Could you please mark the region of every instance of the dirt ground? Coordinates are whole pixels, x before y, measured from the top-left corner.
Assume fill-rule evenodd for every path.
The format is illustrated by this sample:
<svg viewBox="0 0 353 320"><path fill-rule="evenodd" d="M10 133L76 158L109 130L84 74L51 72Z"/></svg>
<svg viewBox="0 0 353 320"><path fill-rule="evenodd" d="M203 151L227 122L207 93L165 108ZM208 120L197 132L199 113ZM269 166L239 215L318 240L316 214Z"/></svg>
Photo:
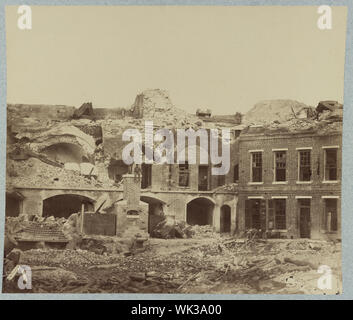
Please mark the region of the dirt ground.
<svg viewBox="0 0 353 320"><path fill-rule="evenodd" d="M293 240L248 240L217 236L201 239L149 239L144 251L127 254L99 254L84 250L31 249L23 252L20 263L32 267L32 289L25 292L44 293L204 293L227 294L253 294L258 293L281 294L338 294L342 293L341 270L341 243L309 240L305 239ZM318 281L324 275L317 270L322 265L329 266L332 275L331 288L318 289ZM17 287L17 278L12 281L4 281L3 292L24 292Z"/></svg>

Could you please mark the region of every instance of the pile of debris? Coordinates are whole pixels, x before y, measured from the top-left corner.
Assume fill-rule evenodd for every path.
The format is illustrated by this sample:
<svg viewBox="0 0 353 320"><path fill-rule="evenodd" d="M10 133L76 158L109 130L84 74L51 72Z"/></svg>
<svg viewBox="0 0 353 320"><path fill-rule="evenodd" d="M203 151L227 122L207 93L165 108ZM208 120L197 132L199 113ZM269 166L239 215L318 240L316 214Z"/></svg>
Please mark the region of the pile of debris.
<svg viewBox="0 0 353 320"><path fill-rule="evenodd" d="M53 216L47 217L41 217L34 215L22 215L18 217L6 217L6 234L11 234L16 241L21 243L25 243L27 242L35 244L36 243L41 243L43 247L45 243L61 243L65 244L68 242L68 238L64 234L62 229L66 221L66 218L54 218Z"/></svg>
<svg viewBox="0 0 353 320"><path fill-rule="evenodd" d="M245 114L244 121L249 127L244 130L243 133L266 133L270 134L273 132L316 132L320 133L331 132L341 132L343 119L343 105L335 101L320 101L316 108L311 107L299 102L291 100L270 100L259 102L249 111ZM256 127L261 126L261 128Z"/></svg>
<svg viewBox="0 0 353 320"><path fill-rule="evenodd" d="M191 229L193 236L191 237L200 239L205 238L219 238L220 236L220 234L214 231L213 227L210 225L193 225Z"/></svg>
<svg viewBox="0 0 353 320"><path fill-rule="evenodd" d="M195 238L199 239L213 237L211 238L216 238L220 237L219 233L215 232L211 225L189 225L184 221L180 221L172 219L173 218L164 217L164 219L157 224L151 233L151 237L155 238L168 239L177 238L184 239L191 238Z"/></svg>
<svg viewBox="0 0 353 320"><path fill-rule="evenodd" d="M67 218L61 217L43 217L35 215L23 215L16 217L6 217L6 234L12 236L17 243L17 247L24 249L34 248L54 248L59 247L51 245L61 243L64 245L59 248L73 250L86 250L100 255L105 254L113 255L116 254L129 255L144 251L146 248L147 243L145 238L140 238L137 236L130 238L120 238L113 236L109 236L89 234L84 234L82 230L82 218L81 213L74 213ZM20 243L30 242L33 246L21 246Z"/></svg>
<svg viewBox="0 0 353 320"><path fill-rule="evenodd" d="M7 172L13 185L18 186L25 187L42 186L40 187L48 186L63 187L82 188L86 187L91 188L116 188L112 180L99 181L95 176L87 176L81 175L81 173L77 171L68 170L47 164L36 158L31 158L27 160L15 161L9 159L7 165Z"/></svg>
<svg viewBox="0 0 353 320"><path fill-rule="evenodd" d="M318 268L321 264L330 266L333 276L340 274L340 243L306 240L284 240L238 239L229 237L216 239L212 238L189 240L178 239L170 242L154 239L154 245L138 255L100 254L86 250L31 250L24 252L20 263L31 265L33 273L33 292L71 292L152 293L156 292L163 293L285 293L322 293L317 289ZM341 288L339 284L334 283L333 288L325 293L340 293ZM8 287L4 292L10 292ZM165 254L158 254L163 250Z"/></svg>
<svg viewBox="0 0 353 320"><path fill-rule="evenodd" d="M181 128L190 127L195 128L202 125L203 121L199 119L196 115L189 114L185 111L174 106L167 91L159 89L147 89L137 95L134 103L131 108L133 115L138 118L143 118L149 120L153 120L155 125L168 128L168 127Z"/></svg>
<svg viewBox="0 0 353 320"><path fill-rule="evenodd" d="M249 124L268 124L274 121L279 123L283 123L288 121L292 119L306 119L313 112L313 108L306 105L297 101L291 100L277 99L279 100L267 100L258 102L254 107L245 114L244 119L244 123Z"/></svg>
<svg viewBox="0 0 353 320"><path fill-rule="evenodd" d="M192 237L193 234L191 230L191 226L188 226L186 222L184 221L179 221L166 217L164 217L164 219L158 223L152 231L151 233L151 237L158 238L166 239L177 238L188 238Z"/></svg>

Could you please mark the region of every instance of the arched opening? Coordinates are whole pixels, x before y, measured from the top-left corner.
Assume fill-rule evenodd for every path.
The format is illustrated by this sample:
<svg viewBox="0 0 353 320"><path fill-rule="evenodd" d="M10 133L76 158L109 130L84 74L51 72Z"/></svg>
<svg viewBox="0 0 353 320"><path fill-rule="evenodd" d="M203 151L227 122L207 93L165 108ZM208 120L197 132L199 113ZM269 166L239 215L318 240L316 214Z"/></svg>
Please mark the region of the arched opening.
<svg viewBox="0 0 353 320"><path fill-rule="evenodd" d="M6 209L5 214L6 216L15 217L20 215L22 207L22 202L23 198L19 193L15 192L11 193L6 193Z"/></svg>
<svg viewBox="0 0 353 320"><path fill-rule="evenodd" d="M220 232L223 233L229 233L231 230L231 209L228 205L224 205L221 207L220 216Z"/></svg>
<svg viewBox="0 0 353 320"><path fill-rule="evenodd" d="M148 233L151 233L154 229L157 224L164 219L164 207L163 209L164 204L165 203L155 198L146 196L141 196L140 200L148 204Z"/></svg>
<svg viewBox="0 0 353 320"><path fill-rule="evenodd" d="M214 206L213 202L208 199L204 198L198 198L191 201L187 204L187 223L191 225L212 225L213 223L213 214Z"/></svg>
<svg viewBox="0 0 353 320"><path fill-rule="evenodd" d="M42 215L45 216L63 217L68 218L71 214L81 212L83 204L86 212L94 210L94 201L87 197L79 195L63 194L64 195L59 195L48 198L43 201L43 210Z"/></svg>
<svg viewBox="0 0 353 320"><path fill-rule="evenodd" d="M51 160L64 164L67 163L78 163L87 162L87 158L83 150L80 146L74 144L68 143L59 143L48 146L41 151Z"/></svg>

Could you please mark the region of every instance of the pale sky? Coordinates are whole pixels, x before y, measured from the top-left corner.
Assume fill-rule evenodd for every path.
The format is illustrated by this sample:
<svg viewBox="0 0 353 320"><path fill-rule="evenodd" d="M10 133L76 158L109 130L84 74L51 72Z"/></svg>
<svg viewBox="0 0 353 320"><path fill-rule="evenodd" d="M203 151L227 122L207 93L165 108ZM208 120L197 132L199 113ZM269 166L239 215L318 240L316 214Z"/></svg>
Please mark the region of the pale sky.
<svg viewBox="0 0 353 320"><path fill-rule="evenodd" d="M320 30L317 26L318 15L316 7L268 7L162 6L32 6L32 30L20 30L17 26L17 6L6 6L7 66L7 103L46 104L64 104L79 107L83 102L92 101L94 107L127 107L133 103L136 95L145 89L158 88L169 91L173 104L193 113L197 108L211 108L214 114L232 114L238 111L244 113L260 100L273 99L293 99L314 106L321 100L337 100L343 103L343 88L346 22L346 7L332 7L332 30Z"/></svg>

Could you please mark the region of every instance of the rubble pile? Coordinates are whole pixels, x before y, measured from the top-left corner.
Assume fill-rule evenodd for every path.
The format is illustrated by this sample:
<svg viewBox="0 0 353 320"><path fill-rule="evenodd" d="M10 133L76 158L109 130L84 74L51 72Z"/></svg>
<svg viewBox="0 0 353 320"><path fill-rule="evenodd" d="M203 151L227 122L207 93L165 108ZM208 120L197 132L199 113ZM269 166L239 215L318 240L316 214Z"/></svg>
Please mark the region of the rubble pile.
<svg viewBox="0 0 353 320"><path fill-rule="evenodd" d="M62 250L52 249L47 248L43 249L33 249L24 251L25 261L30 265L43 265L51 267L56 267L69 268L73 266L79 268L88 267L94 265L112 264L117 262L120 260L120 256L112 255L103 255L92 252L93 251L79 249L73 250L68 249Z"/></svg>
<svg viewBox="0 0 353 320"><path fill-rule="evenodd" d="M195 115L189 114L185 111L176 107L172 102L167 91L159 89L149 89L145 90L137 96L135 103L131 108L140 108L143 118L149 120L153 120L156 126L167 127L181 128L190 127L196 127L201 125L204 123Z"/></svg>
<svg viewBox="0 0 353 320"><path fill-rule="evenodd" d="M307 114L312 111L312 108L304 104L297 101L291 100L277 99L279 100L267 100L258 102L254 107L245 114L244 119L244 123L249 124L266 124L270 123L274 121L281 123L286 122L292 119L300 118L304 119L307 118Z"/></svg>
<svg viewBox="0 0 353 320"><path fill-rule="evenodd" d="M121 238L109 236L97 235L86 235L81 232L81 215L78 213L74 213L67 219L63 217L60 218L51 216L47 217L43 217L35 215L22 215L18 217L6 217L6 234L11 236L18 241L28 241L32 243L42 243L41 248L48 248L48 243L57 243L61 242L66 245L61 249L75 250L76 249L89 251L101 255L106 254L113 255L118 254L127 255L139 252L145 250L146 244L138 245L139 239L135 238Z"/></svg>
<svg viewBox="0 0 353 320"><path fill-rule="evenodd" d="M214 231L212 226L208 225L194 225L191 227L192 237L195 238L199 238L199 239L212 237L213 238L219 238L220 236L220 234Z"/></svg>
<svg viewBox="0 0 353 320"><path fill-rule="evenodd" d="M340 245L332 242L305 240L281 240L239 239L229 238L207 238L201 241L197 239L176 239L170 242L152 239L152 244L144 252L127 256L119 254L99 254L86 250L55 250L45 249L24 251L21 263L33 266L33 292L95 292L158 293L275 293L279 294L298 293L319 293L317 286L318 273L317 268L321 265L329 265L334 276L339 274L341 250ZM335 285L327 293L334 294L341 291L340 285ZM9 292L9 283L5 281L5 292ZM48 276L55 273L55 277Z"/></svg>
<svg viewBox="0 0 353 320"><path fill-rule="evenodd" d="M320 119L321 120L309 119L292 119L288 121L283 123L272 122L268 125L264 126L265 130L270 134L272 131L277 132L281 131L284 132L314 132L318 133L333 132L341 132L343 123L342 120L338 121L335 119L334 121L330 120L326 120Z"/></svg>
<svg viewBox="0 0 353 320"><path fill-rule="evenodd" d="M192 237L193 234L191 230L191 226L188 226L185 221L177 221L173 219L167 219L166 216L163 220L158 223L152 231L151 234L152 237L165 239L178 238L188 238Z"/></svg>
<svg viewBox="0 0 353 320"><path fill-rule="evenodd" d="M172 219L165 218L157 224L151 233L151 237L165 239L169 239L178 238L182 239L193 238L200 239L207 238L211 237L216 238L220 237L220 234L214 231L212 226L208 225L189 225L184 221L180 221Z"/></svg>
<svg viewBox="0 0 353 320"><path fill-rule="evenodd" d="M45 242L63 243L67 243L68 241L67 237L63 234L63 226L66 220L65 218L54 218L53 216L47 217L41 217L34 215L30 216L26 215L24 215L17 217L6 217L6 228L5 233L13 236L16 241L35 243L42 243L43 247Z"/></svg>
<svg viewBox="0 0 353 320"><path fill-rule="evenodd" d="M83 176L79 172L49 165L35 158L31 158L27 160L16 161L9 159L7 164L8 172L11 170L11 181L13 185L24 187L28 187L39 186L43 187L47 186L52 187L67 187L69 186L75 188L114 188L114 184L111 180L105 181L99 181L95 176Z"/></svg>
<svg viewBox="0 0 353 320"><path fill-rule="evenodd" d="M270 100L259 102L249 111L244 115L244 123L251 127L245 129L244 132L261 131L266 134L282 132L315 132L321 134L328 132L342 132L343 116L343 105L335 101L321 101L316 108L311 107L299 102L290 100ZM258 126L262 126L260 130L250 126Z"/></svg>

